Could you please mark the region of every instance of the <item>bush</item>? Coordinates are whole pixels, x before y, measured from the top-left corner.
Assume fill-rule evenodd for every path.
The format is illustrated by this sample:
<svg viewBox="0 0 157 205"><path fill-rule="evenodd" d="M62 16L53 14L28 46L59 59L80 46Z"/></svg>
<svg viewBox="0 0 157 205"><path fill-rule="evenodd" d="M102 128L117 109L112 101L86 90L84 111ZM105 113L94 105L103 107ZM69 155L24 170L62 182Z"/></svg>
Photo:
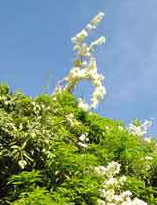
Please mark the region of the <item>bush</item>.
<svg viewBox="0 0 157 205"><path fill-rule="evenodd" d="M101 166L107 166L111 161L115 161L121 164L121 170L117 177L125 175L128 178L125 184L115 191L115 195L129 189L134 196L144 200L149 204L157 204L157 183L157 148L155 139L148 143L141 137L137 135L129 133L128 128L120 121L103 118L96 113L86 112L77 107L77 102L73 95L65 91L51 95L43 94L35 98L31 98L20 92L11 93L8 86L5 84L0 85L0 165L0 182L0 204L11 204L16 205L21 204L42 205L53 204L97 204L98 200L102 199L99 192L102 188L102 183L105 179L94 171L95 168Z"/></svg>

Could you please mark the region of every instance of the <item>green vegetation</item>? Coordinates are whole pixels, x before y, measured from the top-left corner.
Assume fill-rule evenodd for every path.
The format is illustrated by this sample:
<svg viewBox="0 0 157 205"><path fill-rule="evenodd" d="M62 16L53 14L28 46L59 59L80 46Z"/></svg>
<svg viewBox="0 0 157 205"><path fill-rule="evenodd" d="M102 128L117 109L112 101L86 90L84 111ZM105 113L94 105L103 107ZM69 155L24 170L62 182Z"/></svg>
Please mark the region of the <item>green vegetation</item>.
<svg viewBox="0 0 157 205"><path fill-rule="evenodd" d="M11 93L8 86L4 83L0 85L0 204L5 205L9 204L16 205L50 205L58 204L69 205L71 204L82 205L86 204L93 205L97 204L97 200L101 198L100 191L104 177L95 172L94 167L102 166L106 166L112 161L118 162L121 166L120 172L117 177L125 175L127 179L123 186L116 190L117 194L128 189L133 193L132 198L137 197L152 205L157 204L157 145L155 140L148 142L138 135L130 134L123 122L104 118L95 113L90 112L86 112L77 106L77 101L73 95L65 91L51 95L43 94L35 98L29 97L20 92Z"/></svg>

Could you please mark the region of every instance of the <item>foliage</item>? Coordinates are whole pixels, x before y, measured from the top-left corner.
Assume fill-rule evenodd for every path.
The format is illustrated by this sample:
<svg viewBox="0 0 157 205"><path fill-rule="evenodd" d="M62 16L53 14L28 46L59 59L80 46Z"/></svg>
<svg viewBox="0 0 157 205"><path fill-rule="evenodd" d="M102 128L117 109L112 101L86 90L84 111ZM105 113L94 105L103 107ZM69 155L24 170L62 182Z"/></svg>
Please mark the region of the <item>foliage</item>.
<svg viewBox="0 0 157 205"><path fill-rule="evenodd" d="M150 142L145 141L140 135L130 133L128 129L123 122L104 118L95 113L87 112L77 107L77 102L73 95L66 91L49 95L43 94L35 98L28 97L21 92L11 92L8 86L3 83L0 87L0 179L0 204L27 205L27 204L36 205L40 204L44 205L59 204L93 204L97 204L101 199L100 192L103 183L105 179L94 171L95 168L101 166L107 166L111 161L115 161L122 165L119 175L117 172L117 178L124 175L128 178L122 187L117 192L131 191L134 198L137 197L152 205L157 204L157 147L155 139Z"/></svg>

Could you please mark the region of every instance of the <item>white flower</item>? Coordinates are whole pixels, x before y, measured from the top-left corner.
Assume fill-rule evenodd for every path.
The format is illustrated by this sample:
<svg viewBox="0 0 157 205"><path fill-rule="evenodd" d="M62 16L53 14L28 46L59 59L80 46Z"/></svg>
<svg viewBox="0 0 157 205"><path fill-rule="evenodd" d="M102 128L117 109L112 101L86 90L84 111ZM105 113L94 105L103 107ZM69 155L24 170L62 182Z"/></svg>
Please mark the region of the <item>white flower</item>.
<svg viewBox="0 0 157 205"><path fill-rule="evenodd" d="M105 175L106 171L106 168L103 166L98 166L94 168L95 172L99 175Z"/></svg>
<svg viewBox="0 0 157 205"><path fill-rule="evenodd" d="M88 32L87 34L86 30L82 30L81 32L76 35L76 37L80 38L78 37L82 36L87 37L88 36Z"/></svg>
<svg viewBox="0 0 157 205"><path fill-rule="evenodd" d="M105 13L103 12L99 12L98 15L101 19L102 18L105 16Z"/></svg>
<svg viewBox="0 0 157 205"><path fill-rule="evenodd" d="M77 38L76 37L72 37L74 38L71 38L71 40L73 43L76 42Z"/></svg>
<svg viewBox="0 0 157 205"><path fill-rule="evenodd" d="M87 66L87 61L83 61L82 64L83 66Z"/></svg>
<svg viewBox="0 0 157 205"><path fill-rule="evenodd" d="M105 14L103 12L99 12L92 20L90 23L88 23L85 29L89 32L92 30L96 29L97 26L101 21Z"/></svg>
<svg viewBox="0 0 157 205"><path fill-rule="evenodd" d="M27 163L25 160L20 160L19 162L18 160L18 164L22 170L23 169L26 167Z"/></svg>
<svg viewBox="0 0 157 205"><path fill-rule="evenodd" d="M88 25L87 23L86 29L89 31L93 29L94 29L92 25L89 23Z"/></svg>
<svg viewBox="0 0 157 205"><path fill-rule="evenodd" d="M55 102L57 102L57 98L55 97L54 97L51 99Z"/></svg>
<svg viewBox="0 0 157 205"><path fill-rule="evenodd" d="M129 197L133 194L128 190L126 191L121 193L121 197L124 198Z"/></svg>
<svg viewBox="0 0 157 205"><path fill-rule="evenodd" d="M103 99L105 94L106 94L106 90L104 86L100 85L101 86L97 86L93 93L93 96L99 99Z"/></svg>
<svg viewBox="0 0 157 205"><path fill-rule="evenodd" d="M92 99L92 104L90 106L91 109L96 109L99 103L99 101L95 99Z"/></svg>
<svg viewBox="0 0 157 205"><path fill-rule="evenodd" d="M114 189L110 189L105 192L105 196L104 196L106 201L111 202L114 200L114 196L115 192Z"/></svg>
<svg viewBox="0 0 157 205"><path fill-rule="evenodd" d="M98 201L97 199L97 205L107 205L105 202L105 201L99 199Z"/></svg>
<svg viewBox="0 0 157 205"><path fill-rule="evenodd" d="M107 167L102 166L98 166L94 169L96 173L103 177L104 177L105 180L101 187L99 191L99 197L102 198L98 200L97 203L97 204L102 205L100 204L113 205L148 205L145 202L137 198L131 199L132 193L128 190L121 192L119 195L115 193L120 190L121 190L121 188L120 186L126 181L126 177L124 176L123 176L119 178L112 177L121 171L120 170L120 164L119 164L116 162L110 162Z"/></svg>
<svg viewBox="0 0 157 205"><path fill-rule="evenodd" d="M89 105L86 103L80 98L79 97L78 107L83 109L84 111L88 111L89 109Z"/></svg>
<svg viewBox="0 0 157 205"><path fill-rule="evenodd" d="M80 48L79 46L78 48L77 51L78 49L78 54L82 56L90 56L90 54L88 46L87 47L86 43L83 43Z"/></svg>
<svg viewBox="0 0 157 205"><path fill-rule="evenodd" d="M149 120L145 120L145 123L144 121L143 126L147 127L151 127L153 124L153 119Z"/></svg>
<svg viewBox="0 0 157 205"><path fill-rule="evenodd" d="M99 12L92 20L92 23L96 25L101 21L105 14L103 12Z"/></svg>
<svg viewBox="0 0 157 205"><path fill-rule="evenodd" d="M105 42L105 37L103 36L99 38L90 44L90 48L84 40L88 36L89 32L97 27L97 26L101 21L104 16L104 12L99 12L86 27L77 34L71 39L74 45L74 50L77 56L74 60L76 62L81 62L77 64L76 64L69 73L64 79L64 82L66 82L66 84L63 89L59 87L57 91L67 90L69 91L73 91L77 84L82 80L86 79L90 81L95 88L92 95L91 99L91 103L90 105L82 100L83 99L78 99L78 107L83 109L85 111L89 111L89 109L95 109L98 105L100 100L103 100L106 93L106 90L102 83L104 79L103 75L98 73L97 68L96 60L93 56L92 49L96 46L100 45Z"/></svg>
<svg viewBox="0 0 157 205"><path fill-rule="evenodd" d="M86 134L82 134L79 138L79 140L84 141L86 141L86 137L87 135Z"/></svg>
<svg viewBox="0 0 157 205"><path fill-rule="evenodd" d="M153 140L152 139L148 137L145 137L144 140L149 143Z"/></svg>
<svg viewBox="0 0 157 205"><path fill-rule="evenodd" d="M118 182L116 178L111 177L111 178L108 179L105 183L105 187L108 186L117 186L118 184Z"/></svg>
<svg viewBox="0 0 157 205"><path fill-rule="evenodd" d="M129 129L130 133L142 136L146 134L148 132L148 128L152 126L152 119L150 120L144 120L146 121L142 124L138 126L131 123L129 126Z"/></svg>
<svg viewBox="0 0 157 205"><path fill-rule="evenodd" d="M127 179L127 177L123 175L124 176L120 177L119 181L121 185L122 183L122 186Z"/></svg>
<svg viewBox="0 0 157 205"><path fill-rule="evenodd" d="M153 160L153 158L149 156L144 157L145 160Z"/></svg>
<svg viewBox="0 0 157 205"><path fill-rule="evenodd" d="M73 43L75 43L76 45L77 41L81 41L82 40L88 36L88 34L84 28L83 30L76 35L76 36L71 39Z"/></svg>
<svg viewBox="0 0 157 205"><path fill-rule="evenodd" d="M105 38L106 37L102 36L90 44L89 48L90 50L97 46L99 46L104 43L105 43Z"/></svg>
<svg viewBox="0 0 157 205"><path fill-rule="evenodd" d="M133 205L147 205L147 203L137 198L136 197L133 201Z"/></svg>
<svg viewBox="0 0 157 205"><path fill-rule="evenodd" d="M74 126L74 116L71 112L70 114L66 115L66 118L68 122L69 122L71 126Z"/></svg>
<svg viewBox="0 0 157 205"><path fill-rule="evenodd" d="M106 168L106 175L112 176L113 175L118 174L120 170L120 166L122 166L118 163L113 161L111 162L110 162Z"/></svg>
<svg viewBox="0 0 157 205"><path fill-rule="evenodd" d="M80 142L78 144L79 146L84 148L88 147L88 144L87 144Z"/></svg>

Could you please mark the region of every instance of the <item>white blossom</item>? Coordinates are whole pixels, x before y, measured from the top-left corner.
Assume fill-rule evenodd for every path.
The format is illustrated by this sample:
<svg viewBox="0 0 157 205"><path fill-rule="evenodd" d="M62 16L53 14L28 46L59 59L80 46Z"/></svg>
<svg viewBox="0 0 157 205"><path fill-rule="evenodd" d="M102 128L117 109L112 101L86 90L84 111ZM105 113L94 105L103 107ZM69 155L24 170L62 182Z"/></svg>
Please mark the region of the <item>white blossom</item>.
<svg viewBox="0 0 157 205"><path fill-rule="evenodd" d="M97 200L97 204L102 205L100 204L111 205L147 205L147 203L137 198L131 199L132 194L129 190L123 191L122 191L118 194L117 190L120 190L121 187L120 187L126 180L127 179L126 176L118 177L120 178L115 177L115 175L119 174L120 168L120 164L117 164L119 163L112 161L114 162L110 162L107 167L102 166L98 166L94 168L94 170L96 173L104 178L104 183L102 183L102 189L101 187L99 191L100 193L100 199Z"/></svg>
<svg viewBox="0 0 157 205"><path fill-rule="evenodd" d="M145 160L153 160L153 157L149 156L144 157Z"/></svg>
<svg viewBox="0 0 157 205"><path fill-rule="evenodd" d="M136 197L133 201L133 205L147 205L147 203L137 198Z"/></svg>
<svg viewBox="0 0 157 205"><path fill-rule="evenodd" d="M84 142L85 141L89 141L89 138L87 138L87 134L82 134L79 138L80 141Z"/></svg>
<svg viewBox="0 0 157 205"><path fill-rule="evenodd" d="M66 119L69 123L71 127L72 125L72 127L80 125L81 123L76 119L75 118L73 114L74 113L69 113L71 114L66 115Z"/></svg>
<svg viewBox="0 0 157 205"><path fill-rule="evenodd" d="M145 141L149 143L153 140L149 137L145 137L144 140Z"/></svg>
<svg viewBox="0 0 157 205"><path fill-rule="evenodd" d="M148 130L148 128L152 126L152 120L145 120L143 124L139 125L136 125L132 123L128 126L130 127L128 128L130 133L142 136L146 134L147 134Z"/></svg>
<svg viewBox="0 0 157 205"><path fill-rule="evenodd" d="M84 148L88 147L88 144L87 144L80 142L78 144L79 146Z"/></svg>
<svg viewBox="0 0 157 205"><path fill-rule="evenodd" d="M98 166L94 168L95 172L99 175L103 175L101 176L105 175L106 171L106 168L103 166Z"/></svg>
<svg viewBox="0 0 157 205"><path fill-rule="evenodd" d="M74 115L71 113L67 115L66 118L67 120L70 124L72 127L74 124Z"/></svg>
<svg viewBox="0 0 157 205"><path fill-rule="evenodd" d="M127 177L123 175L124 176L120 177L119 181L122 186L124 183L127 179Z"/></svg>
<svg viewBox="0 0 157 205"><path fill-rule="evenodd" d="M106 205L105 201L99 199L98 201L97 199L97 205Z"/></svg>
<svg viewBox="0 0 157 205"><path fill-rule="evenodd" d="M72 91L80 81L86 79L90 81L95 88L92 95L91 99L91 103L90 105L79 98L78 101L78 107L83 109L84 111L88 111L91 109L95 109L98 105L100 100L103 100L106 93L106 90L102 83L104 79L103 75L98 73L98 71L96 61L92 53L95 46L98 46L105 42L105 37L103 36L99 38L93 42L89 45L85 42L85 38L88 37L90 31L96 28L97 26L101 21L104 16L104 12L99 12L83 30L82 30L71 39L74 45L74 50L76 54L76 58L74 60L75 63L73 68L72 68L67 76L63 79L65 83L65 87L59 87L59 91L63 90L67 90Z"/></svg>
<svg viewBox="0 0 157 205"><path fill-rule="evenodd" d="M106 37L102 36L101 37L91 43L89 47L89 50L93 50L95 48L93 47L99 46L104 43L105 43L105 38Z"/></svg>
<svg viewBox="0 0 157 205"><path fill-rule="evenodd" d="M84 111L88 111L89 109L89 105L86 103L80 98L78 100L78 107L83 109Z"/></svg>
<svg viewBox="0 0 157 205"><path fill-rule="evenodd" d="M83 61L82 64L82 66L87 66L87 61Z"/></svg>

